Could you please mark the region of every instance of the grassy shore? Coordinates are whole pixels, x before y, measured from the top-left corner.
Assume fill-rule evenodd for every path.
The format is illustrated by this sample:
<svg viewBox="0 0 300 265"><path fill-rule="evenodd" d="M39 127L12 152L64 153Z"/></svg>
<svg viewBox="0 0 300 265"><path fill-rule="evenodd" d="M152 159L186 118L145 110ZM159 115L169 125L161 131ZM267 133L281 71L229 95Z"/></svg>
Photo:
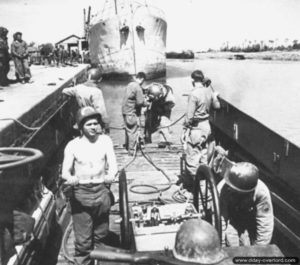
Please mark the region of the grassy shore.
<svg viewBox="0 0 300 265"><path fill-rule="evenodd" d="M202 59L235 59L239 58L248 59L267 60L271 60L292 61L300 61L300 51L267 51L263 52L255 52L251 53L239 52L213 52L195 53L195 58Z"/></svg>

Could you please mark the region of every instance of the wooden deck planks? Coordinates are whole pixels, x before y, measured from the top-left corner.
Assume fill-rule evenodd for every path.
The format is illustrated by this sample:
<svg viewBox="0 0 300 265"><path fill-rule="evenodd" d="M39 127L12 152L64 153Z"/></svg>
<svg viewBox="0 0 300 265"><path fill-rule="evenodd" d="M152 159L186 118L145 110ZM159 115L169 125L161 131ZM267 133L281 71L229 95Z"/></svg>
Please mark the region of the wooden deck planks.
<svg viewBox="0 0 300 265"><path fill-rule="evenodd" d="M128 198L130 204L141 201L150 201L158 198L159 194L162 199L172 199L172 195L179 187L173 184L176 182L180 173L180 167L181 145L174 145L170 150L157 148L153 143L144 149L145 153L150 156L155 165L162 169L170 178L172 183L170 189L160 194L156 193L147 195L143 194L137 194L130 191L130 188L134 185L145 184L152 185L158 188L166 187L168 180L162 173L157 170L142 156L141 151L138 151L137 156L133 162L126 168L126 172L128 189ZM111 208L110 221L110 231L120 235L120 225L114 221L120 219L119 210L119 189L118 182L112 184L111 189L115 197L117 203ZM119 167L121 169L130 161L134 158L129 156L128 157L126 150L120 147L115 147L115 150ZM74 252L74 235L72 231L68 241L68 249L70 254ZM70 263L64 258L61 250L57 265L66 265ZM139 191L146 190L151 190L150 188L138 187L135 189Z"/></svg>

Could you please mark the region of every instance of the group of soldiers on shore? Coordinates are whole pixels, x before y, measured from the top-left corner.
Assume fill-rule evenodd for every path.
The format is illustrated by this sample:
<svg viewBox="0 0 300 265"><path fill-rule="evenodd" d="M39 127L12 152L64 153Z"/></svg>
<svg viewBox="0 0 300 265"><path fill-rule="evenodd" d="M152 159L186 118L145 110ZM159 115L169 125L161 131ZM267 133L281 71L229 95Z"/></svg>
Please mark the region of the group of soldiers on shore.
<svg viewBox="0 0 300 265"><path fill-rule="evenodd" d="M31 77L30 64L35 63L46 65L52 65L57 67L61 66L72 65L72 66L78 63L90 63L89 57L89 53L87 49L83 50L81 55L77 49L69 51L65 49L63 45L56 45L54 49L50 49L45 46L47 45L42 45L39 50L39 60L36 55L31 55L29 51L27 43L22 39L22 32L17 32L13 34L13 41L10 47L10 53L9 50L8 38L7 36L9 31L4 27L0 27L0 86L8 86L12 83L19 82L23 84L30 82ZM8 78L8 76L10 69L10 61L13 60L15 68L15 72L16 80L12 80Z"/></svg>
<svg viewBox="0 0 300 265"><path fill-rule="evenodd" d="M8 86L12 81L8 79L8 74L10 70L10 65L9 63L11 59L14 61L15 69L15 74L18 81L23 84L30 82L31 76L28 60L29 56L27 43L22 39L22 32L16 32L13 36L13 41L11 45L11 51L9 54L9 48L7 35L8 31L5 27L0 27L0 86Z"/></svg>
<svg viewBox="0 0 300 265"><path fill-rule="evenodd" d="M76 128L80 131L80 135L74 139L66 146L63 163L62 176L66 184L73 187L73 195L70 200L72 212L75 236L75 264L92 264L89 254L94 247L102 247L109 232L109 210L113 202L109 188L111 184L117 178L118 169L112 141L109 135L109 122L103 96L99 84L102 78L99 69L91 69L88 74L88 81L83 84L62 90L65 95L76 97L79 108L76 120ZM273 209L269 189L259 178L259 172L256 166L247 162L235 163L225 174L223 179L218 185L222 219L222 245L227 246L267 245L271 242L274 226ZM131 83L126 87L122 104L122 112L125 128L125 146L129 156L133 156L138 143L141 147L149 142L141 130L141 115L145 109L151 119L148 123L150 134L156 131L160 133L161 139L157 147L166 148L171 144L169 127L171 123L171 112L176 103L172 87L158 83L152 83L144 89L143 84L146 78L146 74L139 72ZM182 139L186 156L186 172L181 181L187 192L191 192L197 169L201 163L208 164L208 155L205 156L203 150L209 150L214 142L209 121L209 117L211 108L220 109L218 94L210 87L211 81L205 77L202 71L196 70L191 75L193 87L189 95L183 127ZM176 246L195 249L190 250L184 249L184 253L196 253L194 257L182 257L186 261L198 262L201 255L196 250L203 249L195 243L191 244L184 242L176 242ZM202 232L202 226L197 223L195 232L190 236L190 240L195 237L196 232L211 238L211 230L206 228ZM183 254L174 250L179 259ZM217 250L221 249L218 243L214 242ZM186 230L180 233L190 233ZM188 231L195 231L189 227ZM210 260L217 261L210 256Z"/></svg>
<svg viewBox="0 0 300 265"><path fill-rule="evenodd" d="M73 49L69 51L64 48L64 45L57 45L52 49L46 48L45 49L46 45L42 45L39 50L40 50L40 54L41 62L38 62L44 65L55 66L60 67L58 66L63 66L72 65L80 63L86 63L86 64L90 63L88 50L83 50L81 54L78 49Z"/></svg>

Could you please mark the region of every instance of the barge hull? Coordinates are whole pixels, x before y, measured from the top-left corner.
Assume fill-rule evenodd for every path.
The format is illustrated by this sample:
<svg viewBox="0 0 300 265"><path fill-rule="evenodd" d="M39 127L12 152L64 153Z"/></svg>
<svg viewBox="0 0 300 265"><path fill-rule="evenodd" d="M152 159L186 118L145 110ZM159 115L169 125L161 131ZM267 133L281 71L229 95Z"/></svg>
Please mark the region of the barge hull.
<svg viewBox="0 0 300 265"><path fill-rule="evenodd" d="M284 248L285 252L295 253L300 251L300 229L298 224L300 223L300 201L299 197L300 191L300 170L299 166L300 156L300 148L276 133L245 113L241 111L225 100L221 99L221 109L212 113L211 118L211 123L214 130L217 143L224 147L230 151L230 155L234 161L249 161L257 165L261 172L260 177L268 186L270 190L274 207L275 223L275 239L280 247ZM285 246L282 245L283 237L286 242Z"/></svg>
<svg viewBox="0 0 300 265"><path fill-rule="evenodd" d="M74 83L80 82L86 77L87 65L81 65L76 68L67 67L65 68L57 68L33 67L32 71L34 83L25 85L15 84L5 88L2 94L4 101L0 103L0 146L5 147L14 146L35 148L41 150L44 154L43 159L27 167L19 175L20 169L16 169L0 172L1 185L14 185L14 189L2 200L0 204L7 205L16 205L25 194L25 190L35 192L41 197L32 200L25 197L22 201L28 201L26 210L20 209L32 216L35 220L35 225L33 233L36 237L25 244L16 246L17 254L11 256L7 264L12 265L40 264L43 253L43 248L46 246L48 238L53 228L60 219L57 213L57 204L55 190L56 183L59 171L56 170L47 175L47 167L51 158L64 143L69 135L72 128L72 114L75 104L70 101L65 101L61 93L62 89ZM14 197L13 191L19 189L22 191ZM66 206L62 214L66 216ZM1 215L6 215L2 211Z"/></svg>

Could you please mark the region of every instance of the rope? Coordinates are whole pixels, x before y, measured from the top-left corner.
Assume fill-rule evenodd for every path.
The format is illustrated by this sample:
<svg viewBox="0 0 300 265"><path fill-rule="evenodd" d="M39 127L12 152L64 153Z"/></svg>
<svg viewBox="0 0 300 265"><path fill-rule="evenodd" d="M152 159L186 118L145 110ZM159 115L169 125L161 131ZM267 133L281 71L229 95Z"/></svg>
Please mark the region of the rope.
<svg viewBox="0 0 300 265"><path fill-rule="evenodd" d="M136 184L131 186L129 190L134 193L139 194L149 194L160 193L167 190L172 186L172 182L170 178L165 172L165 171L160 168L157 166L155 164L151 158L142 150L140 143L140 135L138 135L137 138L135 146L134 156L121 170L125 169L136 159L137 155L137 151L140 150L143 156L154 168L160 172L167 178L168 182L168 183L164 185L168 185L164 188L158 188L152 185L146 184ZM140 191L134 190L139 187L145 187L153 189L153 191Z"/></svg>
<svg viewBox="0 0 300 265"><path fill-rule="evenodd" d="M185 117L185 114L181 115L183 116L179 116L181 117L179 118L169 125L165 126L160 126L156 129L159 129L168 128L174 125L179 122L179 121Z"/></svg>
<svg viewBox="0 0 300 265"><path fill-rule="evenodd" d="M142 193L143 194L151 194L159 192L162 192L167 190L172 186L172 182L170 177L167 175L165 171L157 166L156 165L150 157L141 149L141 152L142 154L145 158L155 169L163 174L166 178L168 182L168 183L164 185L168 185L164 188L160 188L160 189L156 187L151 185L146 185L149 187L151 187L155 189L155 191L151 192L152 191ZM130 189L133 192L137 193L141 193L133 190L134 188L140 186L138 185L132 185Z"/></svg>
<svg viewBox="0 0 300 265"><path fill-rule="evenodd" d="M28 130L35 131L40 129L42 127L29 127L24 124L18 120L13 118L1 118L0 121L11 120L15 122L21 126L22 127Z"/></svg>
<svg viewBox="0 0 300 265"><path fill-rule="evenodd" d="M67 248L67 245L69 237L72 231L73 222L71 221L70 221L64 233L62 241L62 250L64 258L69 262L73 264L74 264L74 260L73 257L71 257Z"/></svg>
<svg viewBox="0 0 300 265"><path fill-rule="evenodd" d="M129 165L133 163L137 156L137 151L138 143L137 141L134 147L134 155L132 159L126 164L124 165L126 166L122 166L124 167L120 170L119 171L120 173L123 169L124 171ZM139 136L138 137L139 139Z"/></svg>
<svg viewBox="0 0 300 265"><path fill-rule="evenodd" d="M149 156L145 153L141 147L140 142L140 135L138 135L137 138L134 150L134 155L133 159L128 162L121 170L125 169L132 163L133 163L137 156L137 152L139 148L143 156L155 169L163 174L166 178L168 182L164 188L158 188L153 185L147 184L136 184L131 186L129 190L134 193L139 194L149 194L160 193L167 190L171 188L172 184L173 184L171 178L167 175L165 171L158 167ZM185 113L176 120L169 125L167 126L159 126L158 129L167 128L172 126L179 122L179 121L185 117ZM135 189L140 187L146 187L154 190L151 191L139 191ZM111 127L109 128L116 129L125 129L125 127Z"/></svg>
<svg viewBox="0 0 300 265"><path fill-rule="evenodd" d="M185 114L184 114L181 116L176 120L170 124L166 126L161 126L157 127L157 130L171 127L172 126L179 122L179 121L185 117ZM124 127L113 126L108 127L111 129L120 130L124 130L127 129L123 126ZM140 126L141 128L145 128L145 126Z"/></svg>
<svg viewBox="0 0 300 265"><path fill-rule="evenodd" d="M11 120L15 122L19 125L25 129L32 131L35 131L40 129L42 127L30 127L26 125L18 120L13 118L0 118L0 121ZM174 125L180 121L180 120L184 118L185 114L183 114L183 115L169 125L165 126L160 126L156 129L160 130L158 129L168 128ZM125 130L125 127L110 126L109 128L111 129L120 130ZM141 126L141 128L146 128L143 126Z"/></svg>

